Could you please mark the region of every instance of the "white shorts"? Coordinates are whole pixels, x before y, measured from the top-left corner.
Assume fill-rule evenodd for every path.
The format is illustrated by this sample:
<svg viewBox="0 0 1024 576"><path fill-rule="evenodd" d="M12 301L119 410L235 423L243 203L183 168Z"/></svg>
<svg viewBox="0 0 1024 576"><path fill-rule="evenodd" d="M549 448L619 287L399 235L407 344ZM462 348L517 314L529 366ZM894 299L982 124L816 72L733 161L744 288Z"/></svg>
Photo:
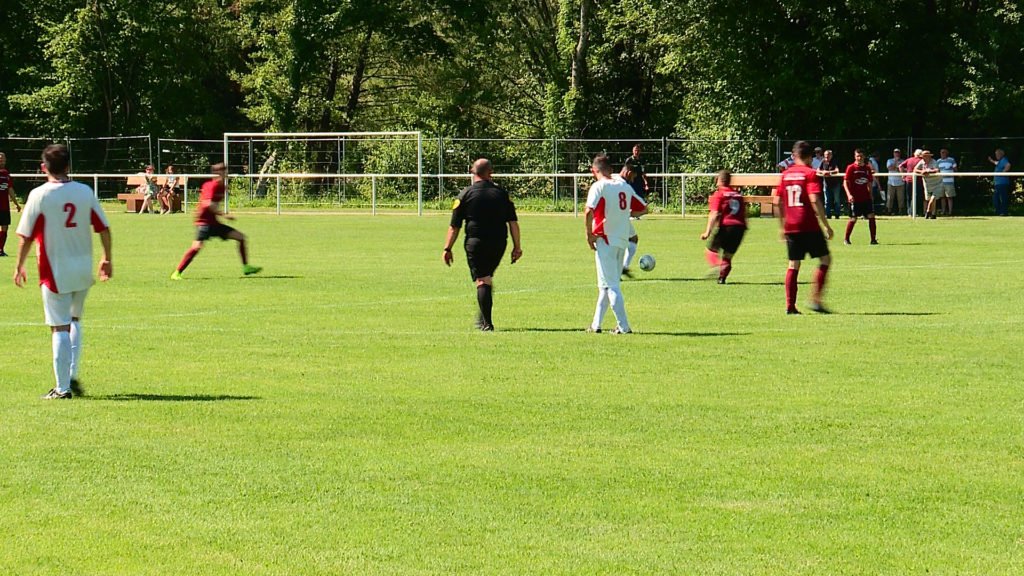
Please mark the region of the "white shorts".
<svg viewBox="0 0 1024 576"><path fill-rule="evenodd" d="M46 324L52 327L70 325L73 318L81 318L88 289L62 294L53 293L47 286L42 285L41 290Z"/></svg>
<svg viewBox="0 0 1024 576"><path fill-rule="evenodd" d="M637 237L637 233L633 223L633 222L632 218L629 222L629 238Z"/></svg>
<svg viewBox="0 0 1024 576"><path fill-rule="evenodd" d="M626 250L624 248L620 248L608 245L603 239L598 238L596 244L596 253L597 279L599 288L614 288L620 286L624 259Z"/></svg>

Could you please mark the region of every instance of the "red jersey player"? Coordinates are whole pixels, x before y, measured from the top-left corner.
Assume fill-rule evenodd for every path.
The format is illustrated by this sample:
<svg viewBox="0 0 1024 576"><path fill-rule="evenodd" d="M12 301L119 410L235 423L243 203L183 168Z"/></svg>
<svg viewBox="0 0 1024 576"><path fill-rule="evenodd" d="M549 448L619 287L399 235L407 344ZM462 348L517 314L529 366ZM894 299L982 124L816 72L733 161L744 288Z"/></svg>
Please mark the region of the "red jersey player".
<svg viewBox="0 0 1024 576"><path fill-rule="evenodd" d="M822 294L828 269L831 261L827 240L833 238L833 231L827 221L821 196L821 179L811 165L812 147L805 141L797 141L792 148L796 163L781 174L781 181L773 195L773 201L778 208L779 220L787 245L789 262L785 282L786 292L787 314L801 314L796 307L797 283L801 262L807 254L819 260L819 267L814 280L811 309L820 313L829 313L822 303Z"/></svg>
<svg viewBox="0 0 1024 576"><path fill-rule="evenodd" d="M709 215L706 229L701 235L701 240L706 240L711 237L706 253L709 263L718 269L718 284L725 284L731 269L731 261L741 243L747 228L746 219L746 206L741 194L730 187L731 171L721 170L717 177L717 191L709 198Z"/></svg>
<svg viewBox="0 0 1024 576"><path fill-rule="evenodd" d="M872 186L874 175L872 168L867 162L867 157L863 149L856 149L855 154L855 161L846 167L843 186L851 209L851 217L846 226L844 244L851 244L850 238L858 217L868 217L871 242L872 245L878 244L876 237L876 224L872 198Z"/></svg>
<svg viewBox="0 0 1024 576"><path fill-rule="evenodd" d="M13 181L6 167L6 155L0 151L0 257L6 257L5 247L8 234L8 228L11 223L11 218L10 205L12 202L20 213L22 207L19 205L13 189Z"/></svg>
<svg viewBox="0 0 1024 576"><path fill-rule="evenodd" d="M220 208L220 203L224 200L227 169L223 162L211 166L211 171L217 176L202 185L195 223L197 230L196 239L184 255L176 270L171 275L171 280L182 280L181 274L189 265L202 248L205 241L212 237L218 237L224 240L230 239L239 242L239 251L243 265L243 274L248 275L260 272L263 268L250 265L247 257L246 236L239 231L218 221L218 216L223 216L230 220L234 220L234 216L224 213Z"/></svg>

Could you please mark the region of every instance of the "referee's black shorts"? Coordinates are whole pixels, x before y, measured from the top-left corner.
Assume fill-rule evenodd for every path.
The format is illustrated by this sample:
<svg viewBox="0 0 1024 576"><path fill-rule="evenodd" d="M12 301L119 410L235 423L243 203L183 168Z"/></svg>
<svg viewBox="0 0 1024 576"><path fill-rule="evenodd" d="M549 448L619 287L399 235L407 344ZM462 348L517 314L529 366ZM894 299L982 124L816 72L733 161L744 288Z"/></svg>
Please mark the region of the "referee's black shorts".
<svg viewBox="0 0 1024 576"><path fill-rule="evenodd" d="M467 238L464 245L469 269L473 280L492 276L499 265L506 249L507 241L499 241L487 240L476 238Z"/></svg>
<svg viewBox="0 0 1024 576"><path fill-rule="evenodd" d="M812 258L820 258L829 254L829 250L826 238L823 232L818 231L816 232L806 232L790 233L786 234L786 240L789 260L796 261L803 260L808 253Z"/></svg>
<svg viewBox="0 0 1024 576"><path fill-rule="evenodd" d="M735 254L741 243L746 231L745 227L732 225L733 226L721 226L712 237L707 249L714 252L723 251L729 254Z"/></svg>
<svg viewBox="0 0 1024 576"><path fill-rule="evenodd" d="M851 205L850 209L851 217L867 217L870 215L874 214L874 209L872 201L865 201L863 202L856 202Z"/></svg>
<svg viewBox="0 0 1024 576"><path fill-rule="evenodd" d="M197 241L204 241L217 236L223 240L227 240L231 233L235 231L235 229L227 225L218 222L218 223L208 225L206 224L201 224L197 225L196 238Z"/></svg>

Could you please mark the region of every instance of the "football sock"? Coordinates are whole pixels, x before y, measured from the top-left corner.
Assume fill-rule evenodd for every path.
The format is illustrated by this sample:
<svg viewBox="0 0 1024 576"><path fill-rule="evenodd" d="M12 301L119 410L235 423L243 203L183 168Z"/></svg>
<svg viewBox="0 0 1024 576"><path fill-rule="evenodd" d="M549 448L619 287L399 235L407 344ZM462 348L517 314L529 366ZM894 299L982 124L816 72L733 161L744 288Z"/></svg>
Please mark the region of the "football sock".
<svg viewBox="0 0 1024 576"><path fill-rule="evenodd" d="M180 273L184 271L190 264L198 252L198 250L194 248L190 248L184 255L182 259L177 268L177 271Z"/></svg>
<svg viewBox="0 0 1024 576"><path fill-rule="evenodd" d="M244 240L239 242L239 252L243 266L248 264L246 244Z"/></svg>
<svg viewBox="0 0 1024 576"><path fill-rule="evenodd" d="M796 302L798 287L797 279L798 280L799 269L787 269L785 284L787 309L792 309L796 307Z"/></svg>
<svg viewBox="0 0 1024 576"><path fill-rule="evenodd" d="M724 259L723 257L719 277L721 279L726 279L731 271L731 259Z"/></svg>
<svg viewBox="0 0 1024 576"><path fill-rule="evenodd" d="M706 250L705 253L706 259L710 266L717 267L721 265L721 260L717 252L710 250Z"/></svg>
<svg viewBox="0 0 1024 576"><path fill-rule="evenodd" d="M492 286L486 284L477 285L477 296L481 314L485 325L492 325L492 320L491 318L493 302L492 293Z"/></svg>
<svg viewBox="0 0 1024 576"><path fill-rule="evenodd" d="M80 321L73 320L71 324L70 333L70 342L71 352L70 369L69 373L71 378L77 378L78 372L80 366L82 338L82 331Z"/></svg>
<svg viewBox="0 0 1024 576"><path fill-rule="evenodd" d="M869 221L869 227L871 240L874 241L876 240L876 220L872 217Z"/></svg>
<svg viewBox="0 0 1024 576"><path fill-rule="evenodd" d="M626 252L626 256L624 266L626 269L630 266L632 261L636 254L639 245L635 242L629 242L628 247Z"/></svg>
<svg viewBox="0 0 1024 576"><path fill-rule="evenodd" d="M813 297L815 301L820 301L822 292L826 282L826 278L829 267L828 265L820 265L815 275L815 287Z"/></svg>
<svg viewBox="0 0 1024 576"><path fill-rule="evenodd" d="M845 238L846 241L849 241L856 222L856 221L851 219L848 222L846 227Z"/></svg>
<svg viewBox="0 0 1024 576"><path fill-rule="evenodd" d="M619 287L609 287L608 292L611 306L619 328L624 331L630 331L630 329L626 314L623 295Z"/></svg>
<svg viewBox="0 0 1024 576"><path fill-rule="evenodd" d="M591 326L593 329L597 329L601 327L605 313L606 313L609 306L609 288L599 288L599 295L593 321Z"/></svg>
<svg viewBox="0 0 1024 576"><path fill-rule="evenodd" d="M71 375L70 371L71 357L71 340L69 332L61 331L52 332L52 340L53 362L56 384L55 388L62 393L66 393L70 391L70 383Z"/></svg>
<svg viewBox="0 0 1024 576"><path fill-rule="evenodd" d="M0 231L0 252L4 251L8 234L6 230L2 231Z"/></svg>

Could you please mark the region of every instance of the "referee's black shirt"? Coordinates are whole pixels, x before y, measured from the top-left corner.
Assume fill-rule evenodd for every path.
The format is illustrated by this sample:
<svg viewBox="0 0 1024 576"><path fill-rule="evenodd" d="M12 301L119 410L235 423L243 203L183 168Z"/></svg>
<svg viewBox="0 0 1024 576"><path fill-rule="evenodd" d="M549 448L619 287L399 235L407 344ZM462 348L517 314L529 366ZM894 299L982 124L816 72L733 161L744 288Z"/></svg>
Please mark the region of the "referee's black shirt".
<svg viewBox="0 0 1024 576"><path fill-rule="evenodd" d="M507 222L518 221L514 205L507 192L490 181L481 180L462 190L454 204L450 226L461 229L463 221L466 221L465 231L466 239L474 238L489 241L506 241L508 232Z"/></svg>

